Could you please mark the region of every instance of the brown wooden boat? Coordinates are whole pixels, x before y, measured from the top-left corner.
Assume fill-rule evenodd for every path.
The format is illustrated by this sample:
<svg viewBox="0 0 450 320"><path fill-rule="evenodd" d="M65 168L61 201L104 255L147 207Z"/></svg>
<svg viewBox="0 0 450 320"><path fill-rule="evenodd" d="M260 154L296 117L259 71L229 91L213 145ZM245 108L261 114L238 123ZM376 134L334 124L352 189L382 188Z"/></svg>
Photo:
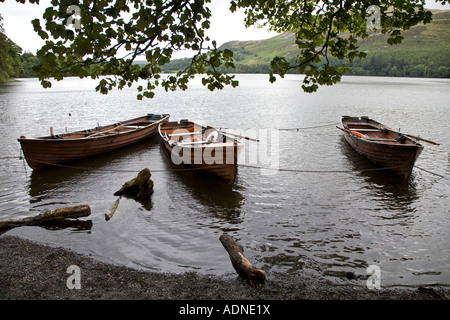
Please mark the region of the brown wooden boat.
<svg viewBox="0 0 450 320"><path fill-rule="evenodd" d="M221 178L231 185L234 182L237 174L238 156L244 145L236 136L216 129L210 126L203 126L184 119L179 122L164 122L159 125L159 132L163 143L166 149L170 152L173 163L178 164L185 164L197 168Z"/></svg>
<svg viewBox="0 0 450 320"><path fill-rule="evenodd" d="M409 177L416 160L419 156L424 147L415 140L401 133L392 130L374 120L364 117L358 117L342 116L341 121L346 141L358 152L372 161L389 169L405 179Z"/></svg>
<svg viewBox="0 0 450 320"><path fill-rule="evenodd" d="M145 116L128 120L118 123L70 133L66 133L58 135L52 135L43 137L29 138L22 136L18 139L21 145L26 160L31 168L36 169L52 165L55 165L72 161L111 151L145 139L157 133L159 124L168 121L169 115L163 115L149 114Z"/></svg>

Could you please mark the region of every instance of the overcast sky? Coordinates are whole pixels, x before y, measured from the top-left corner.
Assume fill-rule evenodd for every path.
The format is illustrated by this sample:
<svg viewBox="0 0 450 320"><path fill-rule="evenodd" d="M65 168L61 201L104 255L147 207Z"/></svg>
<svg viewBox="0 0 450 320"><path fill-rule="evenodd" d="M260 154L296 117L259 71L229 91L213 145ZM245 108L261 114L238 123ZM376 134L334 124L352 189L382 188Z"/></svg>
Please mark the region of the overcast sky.
<svg viewBox="0 0 450 320"><path fill-rule="evenodd" d="M43 45L43 41L35 33L31 24L31 20L42 17L42 12L50 5L50 0L40 0L41 5L29 4L30 3L22 4L18 3L14 0L7 0L4 2L0 3L0 12L3 18L3 22L5 30L7 36L24 50L34 53ZM232 13L228 10L229 6L229 1L219 0L213 0L209 6L212 12L211 26L207 34L220 45L228 41L235 40L257 40L269 38L277 33L270 33L265 30L259 29L255 27L249 28L245 28L243 21L244 17L243 11ZM443 6L437 3L433 0L428 0L427 8L434 9L450 9L450 5Z"/></svg>

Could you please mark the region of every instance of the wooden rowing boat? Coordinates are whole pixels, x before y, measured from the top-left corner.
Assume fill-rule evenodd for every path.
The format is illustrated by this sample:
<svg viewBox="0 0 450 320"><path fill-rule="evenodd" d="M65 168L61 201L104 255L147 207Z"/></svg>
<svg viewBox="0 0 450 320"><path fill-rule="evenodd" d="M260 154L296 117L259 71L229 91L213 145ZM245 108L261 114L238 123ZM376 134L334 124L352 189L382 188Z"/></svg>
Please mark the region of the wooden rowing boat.
<svg viewBox="0 0 450 320"><path fill-rule="evenodd" d="M170 152L172 161L176 164L185 164L219 177L230 184L234 183L237 172L238 156L244 145L237 137L214 128L210 126L203 126L184 119L179 122L167 122L159 124L159 132L165 148Z"/></svg>
<svg viewBox="0 0 450 320"><path fill-rule="evenodd" d="M416 160L419 156L424 147L415 140L388 128L378 122L367 117L358 117L342 116L341 121L343 128L345 139L356 151L374 162L389 169L405 179L409 177Z"/></svg>
<svg viewBox="0 0 450 320"><path fill-rule="evenodd" d="M26 161L31 168L36 169L80 159L107 152L126 146L150 137L157 133L157 128L160 123L168 121L170 115L162 115L148 114L148 115L105 126L100 126L92 129L42 137L28 138L22 136L17 140L20 142Z"/></svg>

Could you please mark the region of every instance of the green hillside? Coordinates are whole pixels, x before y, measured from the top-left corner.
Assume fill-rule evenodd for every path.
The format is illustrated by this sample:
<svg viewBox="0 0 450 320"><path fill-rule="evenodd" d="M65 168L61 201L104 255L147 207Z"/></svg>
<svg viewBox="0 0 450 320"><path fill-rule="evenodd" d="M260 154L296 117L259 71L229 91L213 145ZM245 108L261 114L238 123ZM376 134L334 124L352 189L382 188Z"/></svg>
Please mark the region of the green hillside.
<svg viewBox="0 0 450 320"><path fill-rule="evenodd" d="M401 44L391 45L387 43L388 36L380 33L376 33L359 42L360 49L368 54L366 59L357 60L350 64L350 74L361 75L396 76L439 77L450 77L450 11L434 10L433 15L433 21L429 24L416 26L402 33L404 39ZM295 38L293 34L281 34L270 39L258 41L233 41L223 44L219 49L231 49L234 53L236 64L236 72L270 72L270 61L275 56L283 56L289 59L295 57L299 49L295 44ZM331 58L332 64L340 65L344 62Z"/></svg>
<svg viewBox="0 0 450 320"><path fill-rule="evenodd" d="M359 42L361 50L367 52L367 58L360 60L354 60L352 64L347 64L350 68L350 74L357 75L398 76L431 77L450 77L450 10L433 10L433 22L425 25L421 24L402 32L404 39L401 44L391 45L387 43L387 36L380 33L375 33L368 38ZM283 56L287 59L293 59L299 50L295 43L294 34L285 33L266 40L250 41L231 41L222 45L219 49L229 49L233 51L236 69L227 71L239 73L270 73L270 62L274 56ZM176 60L165 68L164 72L173 72L181 69L190 61L190 59ZM334 59L330 59L332 64L339 65L347 62Z"/></svg>

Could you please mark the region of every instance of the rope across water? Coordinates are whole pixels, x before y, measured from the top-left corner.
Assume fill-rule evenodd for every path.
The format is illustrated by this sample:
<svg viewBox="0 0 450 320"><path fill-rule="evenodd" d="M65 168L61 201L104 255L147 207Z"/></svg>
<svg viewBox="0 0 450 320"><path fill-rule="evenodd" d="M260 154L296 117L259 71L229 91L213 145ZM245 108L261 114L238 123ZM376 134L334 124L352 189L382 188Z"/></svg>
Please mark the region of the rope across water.
<svg viewBox="0 0 450 320"><path fill-rule="evenodd" d="M272 170L280 172L303 173L315 173L319 174L332 173L350 173L356 170L334 170L306 169L284 168L277 168L243 164L238 163L239 167L264 170ZM296 131L314 129L337 125L334 121L333 123L322 124L314 126L293 128L279 128L278 131ZM201 170L201 168L195 167L186 167L182 168L155 169L149 171L153 172L182 171L188 171ZM93 169L92 167L68 165L66 164L60 164L46 163L41 161L41 162L51 166L84 170ZM391 167L368 168L358 170L356 171L362 172L381 171L390 170L402 167L403 166L395 166ZM110 172L136 172L136 170L116 169L98 169L99 171ZM415 168L436 176L443 178L445 178L445 176L420 167L415 166ZM22 151L20 156L4 156L0 157L0 160L5 160L16 159L23 160ZM227 128L219 128L222 129L229 129Z"/></svg>
<svg viewBox="0 0 450 320"><path fill-rule="evenodd" d="M314 173L318 174L333 173L350 173L356 170L335 170L304 169L282 168L277 168L260 166L244 164L238 164L239 167L252 169L267 170L271 170L280 172L303 173ZM172 171L189 171L202 170L202 168L194 167L184 167L182 168L152 169L149 170L153 173ZM77 166L65 164L61 164L47 163L40 161L50 166L83 170L90 170L94 167L82 166ZM393 166L391 167L386 167L372 168L360 169L356 171L360 172L366 172L381 171L390 170L402 167L403 166ZM136 170L121 169L103 168L97 168L96 170L104 172L136 172ZM415 166L415 168L439 177L445 178L445 176L420 167ZM4 156L0 158L0 159L5 160L13 159L24 160L24 157L10 156ZM211 164L211 168L215 167Z"/></svg>

